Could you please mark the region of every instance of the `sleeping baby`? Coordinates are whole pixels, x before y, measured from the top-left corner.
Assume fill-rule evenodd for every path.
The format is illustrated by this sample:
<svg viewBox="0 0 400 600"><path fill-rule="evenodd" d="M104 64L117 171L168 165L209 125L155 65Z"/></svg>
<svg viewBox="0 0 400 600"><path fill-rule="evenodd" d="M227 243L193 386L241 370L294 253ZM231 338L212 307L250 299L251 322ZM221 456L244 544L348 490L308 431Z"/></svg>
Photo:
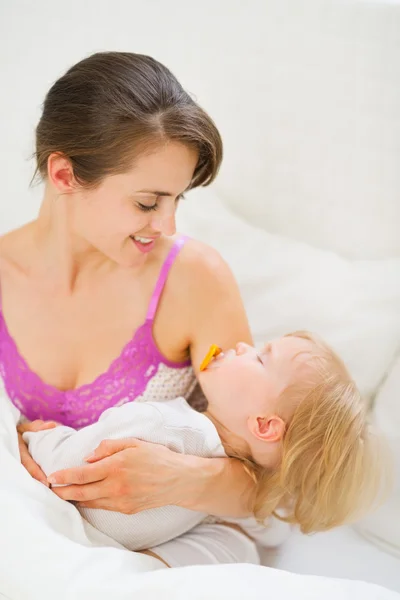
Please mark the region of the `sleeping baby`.
<svg viewBox="0 0 400 600"><path fill-rule="evenodd" d="M272 515L298 525L304 533L326 530L355 519L375 503L385 469L380 460L379 440L367 424L366 408L358 391L342 362L327 345L306 332L296 332L270 342L260 351L241 342L236 348L223 352L213 347L199 375L199 381L208 404L204 413L195 412L182 397L164 402L133 402L105 411L97 423L78 430L63 426L34 433L30 431L23 436L33 458L47 475L59 470L85 464L84 459L105 439L133 438L164 445L175 452L206 457L234 457L241 460L255 483L253 509L254 519L234 520L249 536L262 543L264 526ZM129 515L97 509L78 507L83 517L95 527L130 550L148 549L169 564L169 545L179 536L202 527L208 515L175 506L167 506Z"/></svg>

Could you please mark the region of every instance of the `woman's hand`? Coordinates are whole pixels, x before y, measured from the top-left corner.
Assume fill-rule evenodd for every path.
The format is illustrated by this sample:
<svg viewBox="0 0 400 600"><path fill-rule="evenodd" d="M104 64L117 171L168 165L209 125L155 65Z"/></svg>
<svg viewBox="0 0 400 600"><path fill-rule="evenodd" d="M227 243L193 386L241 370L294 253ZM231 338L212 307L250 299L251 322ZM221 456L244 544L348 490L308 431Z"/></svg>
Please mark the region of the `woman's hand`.
<svg viewBox="0 0 400 600"><path fill-rule="evenodd" d="M37 463L32 458L29 453L27 446L23 439L22 434L28 431L35 432L53 428L58 425L54 422L47 422L40 420L36 420L32 422L24 422L17 426L19 450L22 464L31 476L48 487L49 485L46 476Z"/></svg>
<svg viewBox="0 0 400 600"><path fill-rule="evenodd" d="M76 501L83 507L99 508L129 514L133 514L148 509L172 504L176 505L187 506L186 500L197 495L203 472L197 468L197 460L205 460L178 454L163 446L134 439L124 439L122 440L104 440L86 461L91 464L86 466L59 471L48 478L50 485L61 484L66 487L53 487L53 491L62 499Z"/></svg>
<svg viewBox="0 0 400 600"><path fill-rule="evenodd" d="M53 491L62 499L78 502L80 506L110 510L128 514L133 514L148 509L169 505L175 505L219 516L230 516L235 517L248 516L252 483L239 461L233 459L215 458L210 459L178 454L163 446L134 439L104 440L87 460L89 465L57 472L48 477L48 482L53 485L59 484L64 487L53 487ZM248 489L248 497L243 497L243 488ZM227 504L225 497L229 494L232 500Z"/></svg>

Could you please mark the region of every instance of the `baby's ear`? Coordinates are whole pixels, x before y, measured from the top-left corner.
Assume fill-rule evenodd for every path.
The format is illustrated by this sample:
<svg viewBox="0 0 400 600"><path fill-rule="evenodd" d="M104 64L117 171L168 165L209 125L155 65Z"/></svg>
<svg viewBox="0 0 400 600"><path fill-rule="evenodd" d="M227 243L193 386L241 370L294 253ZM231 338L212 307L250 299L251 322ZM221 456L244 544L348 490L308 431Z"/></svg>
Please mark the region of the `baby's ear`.
<svg viewBox="0 0 400 600"><path fill-rule="evenodd" d="M251 417L248 422L248 426L250 431L255 437L261 441L270 442L278 442L283 439L286 427L285 423L281 417L275 415L268 417Z"/></svg>

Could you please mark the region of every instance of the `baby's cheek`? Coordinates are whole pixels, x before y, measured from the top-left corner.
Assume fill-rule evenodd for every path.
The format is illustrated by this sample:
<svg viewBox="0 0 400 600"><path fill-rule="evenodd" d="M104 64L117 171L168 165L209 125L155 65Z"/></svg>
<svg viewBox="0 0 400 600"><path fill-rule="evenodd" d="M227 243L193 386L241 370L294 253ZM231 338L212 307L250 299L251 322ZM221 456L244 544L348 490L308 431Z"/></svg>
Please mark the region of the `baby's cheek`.
<svg viewBox="0 0 400 600"><path fill-rule="evenodd" d="M227 372L226 374L229 379L236 388L242 390L248 389L254 382L254 380L257 380L257 372L253 369L253 365L247 365L241 364L235 361L232 361L232 364L227 365Z"/></svg>

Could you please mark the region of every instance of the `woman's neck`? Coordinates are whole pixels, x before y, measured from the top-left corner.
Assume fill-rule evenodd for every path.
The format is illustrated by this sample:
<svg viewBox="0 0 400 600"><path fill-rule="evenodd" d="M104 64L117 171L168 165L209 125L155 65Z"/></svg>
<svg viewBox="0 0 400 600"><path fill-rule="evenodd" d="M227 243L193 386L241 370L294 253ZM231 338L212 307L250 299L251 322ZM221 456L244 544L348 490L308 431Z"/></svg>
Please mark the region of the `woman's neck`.
<svg viewBox="0 0 400 600"><path fill-rule="evenodd" d="M82 274L110 265L110 261L83 239L73 233L73 210L69 196L58 196L53 193L47 187L39 213L34 225L34 243L40 260L36 262L36 268L43 272L66 291L71 292L76 287L77 281Z"/></svg>

